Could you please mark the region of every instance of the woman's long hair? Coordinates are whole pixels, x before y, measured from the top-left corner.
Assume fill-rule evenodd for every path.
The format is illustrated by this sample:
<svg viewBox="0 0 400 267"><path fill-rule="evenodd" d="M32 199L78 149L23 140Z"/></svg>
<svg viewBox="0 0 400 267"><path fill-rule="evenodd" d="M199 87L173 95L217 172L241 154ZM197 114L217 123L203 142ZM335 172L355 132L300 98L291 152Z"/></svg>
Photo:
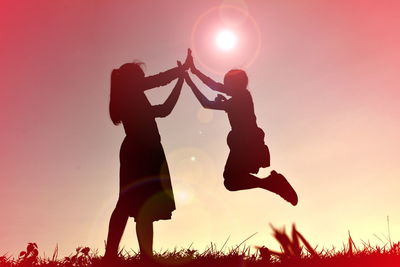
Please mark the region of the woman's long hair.
<svg viewBox="0 0 400 267"><path fill-rule="evenodd" d="M118 125L122 120L124 101L128 100L128 94L134 90L139 90L139 88L134 88L135 86L139 86L144 77L144 72L142 68L143 63L139 62L133 62L124 64L118 69L114 69L111 74L110 100L109 107L110 118L115 125Z"/></svg>

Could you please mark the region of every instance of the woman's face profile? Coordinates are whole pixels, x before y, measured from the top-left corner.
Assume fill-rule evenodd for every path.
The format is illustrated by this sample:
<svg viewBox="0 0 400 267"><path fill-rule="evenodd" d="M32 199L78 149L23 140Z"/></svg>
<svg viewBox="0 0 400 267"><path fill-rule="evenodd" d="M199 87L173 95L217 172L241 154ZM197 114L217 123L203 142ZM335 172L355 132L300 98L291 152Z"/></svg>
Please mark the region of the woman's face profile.
<svg viewBox="0 0 400 267"><path fill-rule="evenodd" d="M122 65L120 68L121 77L124 83L128 86L134 86L141 83L145 77L145 75L139 64L133 63L129 63Z"/></svg>

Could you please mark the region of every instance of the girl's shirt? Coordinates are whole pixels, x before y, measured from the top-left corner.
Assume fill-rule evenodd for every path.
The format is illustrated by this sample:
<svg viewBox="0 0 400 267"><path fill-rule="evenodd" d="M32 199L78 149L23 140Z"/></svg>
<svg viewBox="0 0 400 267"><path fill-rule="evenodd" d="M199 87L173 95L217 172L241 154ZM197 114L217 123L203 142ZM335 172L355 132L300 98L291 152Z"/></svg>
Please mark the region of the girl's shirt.
<svg viewBox="0 0 400 267"><path fill-rule="evenodd" d="M258 127L256 122L256 118L254 110L254 106L252 98L250 93L248 90L244 90L244 91L236 95L225 101L226 103L225 110L228 116L232 130L233 131L237 131L244 132Z"/></svg>

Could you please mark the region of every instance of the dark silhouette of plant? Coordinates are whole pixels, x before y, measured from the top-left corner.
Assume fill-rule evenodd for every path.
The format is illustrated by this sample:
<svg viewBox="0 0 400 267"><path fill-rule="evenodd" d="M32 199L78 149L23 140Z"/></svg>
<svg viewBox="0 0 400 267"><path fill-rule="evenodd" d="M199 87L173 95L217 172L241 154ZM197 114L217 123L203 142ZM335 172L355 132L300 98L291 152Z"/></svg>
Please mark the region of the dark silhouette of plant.
<svg viewBox="0 0 400 267"><path fill-rule="evenodd" d="M64 265L67 266L90 266L92 262L92 259L90 255L89 256L90 248L88 247L78 247L76 250L76 251L75 255L67 257L65 257L64 261Z"/></svg>
<svg viewBox="0 0 400 267"><path fill-rule="evenodd" d="M38 247L36 243L28 243L26 250L27 251L22 251L20 252L18 262L22 264L32 265L37 263L38 259L38 253L39 255L38 248Z"/></svg>
<svg viewBox="0 0 400 267"><path fill-rule="evenodd" d="M12 262L11 256L8 256L8 257L5 255L1 256L0 257L0 266L5 267L11 266Z"/></svg>
<svg viewBox="0 0 400 267"><path fill-rule="evenodd" d="M273 251L264 246L260 247L256 247L259 251L261 259L265 261L274 262L274 257L279 259L279 261L283 262L288 261L299 260L305 256L309 256L313 258L318 258L319 254L315 250L303 236L303 235L298 232L294 224L293 223L291 236L287 235L285 228L280 230L271 225L273 231L273 235L280 245L282 251L280 252ZM308 254L309 255L305 255L303 251L303 246Z"/></svg>
<svg viewBox="0 0 400 267"><path fill-rule="evenodd" d="M16 260L5 254L0 257L0 267L26 267L30 266L51 267L103 267L136 266L140 267L163 266L197 267L232 266L260 267L265 266L290 267L288 266L305 267L354 267L380 266L387 267L398 267L400 262L400 242L387 243L380 247L363 241L361 246L357 247L350 233L342 249L338 250L334 248L329 249L323 248L316 251L293 224L290 232L272 227L273 235L281 247L281 251L273 251L264 246L257 247L256 253L250 253L250 247L245 245L246 241L256 234L250 236L236 246L224 249L229 238L225 242L221 248L217 248L216 244L212 243L202 252L193 249L191 244L188 248L177 249L155 253L153 262L148 262L141 260L139 252L122 250L117 262L104 265L102 259L97 250L92 250L88 247L78 247L74 254L61 260L57 259L58 253L58 245L51 258L39 258L38 253L38 246L34 243L29 243L26 250L22 251Z"/></svg>

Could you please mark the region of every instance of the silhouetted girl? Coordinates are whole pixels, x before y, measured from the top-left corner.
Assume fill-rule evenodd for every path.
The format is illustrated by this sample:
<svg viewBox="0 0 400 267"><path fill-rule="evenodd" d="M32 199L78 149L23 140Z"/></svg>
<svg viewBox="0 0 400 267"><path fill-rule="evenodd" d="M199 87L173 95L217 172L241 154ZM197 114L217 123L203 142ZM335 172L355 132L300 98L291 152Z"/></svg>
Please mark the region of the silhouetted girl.
<svg viewBox="0 0 400 267"><path fill-rule="evenodd" d="M111 74L110 115L113 122L116 126L122 122L126 135L120 150L120 175L119 198L110 220L105 256L105 259L117 259L118 247L129 216L134 217L136 224L136 231L141 254L141 258L150 258L152 254L153 230L153 221L170 219L175 206L169 171L163 148L160 142L160 137L156 123L155 118L167 116L172 110L176 103L180 93L183 82L183 74L187 68L187 64L179 66L157 75L145 77L140 63L128 63L123 65L118 69L114 69ZM164 104L151 106L143 91L167 84L178 77L180 77L172 92Z"/></svg>
<svg viewBox="0 0 400 267"><path fill-rule="evenodd" d="M248 78L246 74L243 70L235 69L229 71L225 75L223 84L216 82L199 71L194 65L191 58L191 71L200 78L200 80L213 90L224 93L232 98L227 99L221 95L217 96L214 101L211 101L202 94L193 82L188 74L185 75L185 79L202 106L210 109L223 110L227 113L232 130L227 137L227 141L230 151L224 170L224 184L227 189L231 191L242 190L254 188L262 188L278 194L293 205L297 205L298 199L296 193L284 176L274 171L266 178L261 179L251 174L257 174L260 168L270 166L270 157L268 148L264 142L264 133L262 129L257 126L252 97L247 88L248 82Z"/></svg>

